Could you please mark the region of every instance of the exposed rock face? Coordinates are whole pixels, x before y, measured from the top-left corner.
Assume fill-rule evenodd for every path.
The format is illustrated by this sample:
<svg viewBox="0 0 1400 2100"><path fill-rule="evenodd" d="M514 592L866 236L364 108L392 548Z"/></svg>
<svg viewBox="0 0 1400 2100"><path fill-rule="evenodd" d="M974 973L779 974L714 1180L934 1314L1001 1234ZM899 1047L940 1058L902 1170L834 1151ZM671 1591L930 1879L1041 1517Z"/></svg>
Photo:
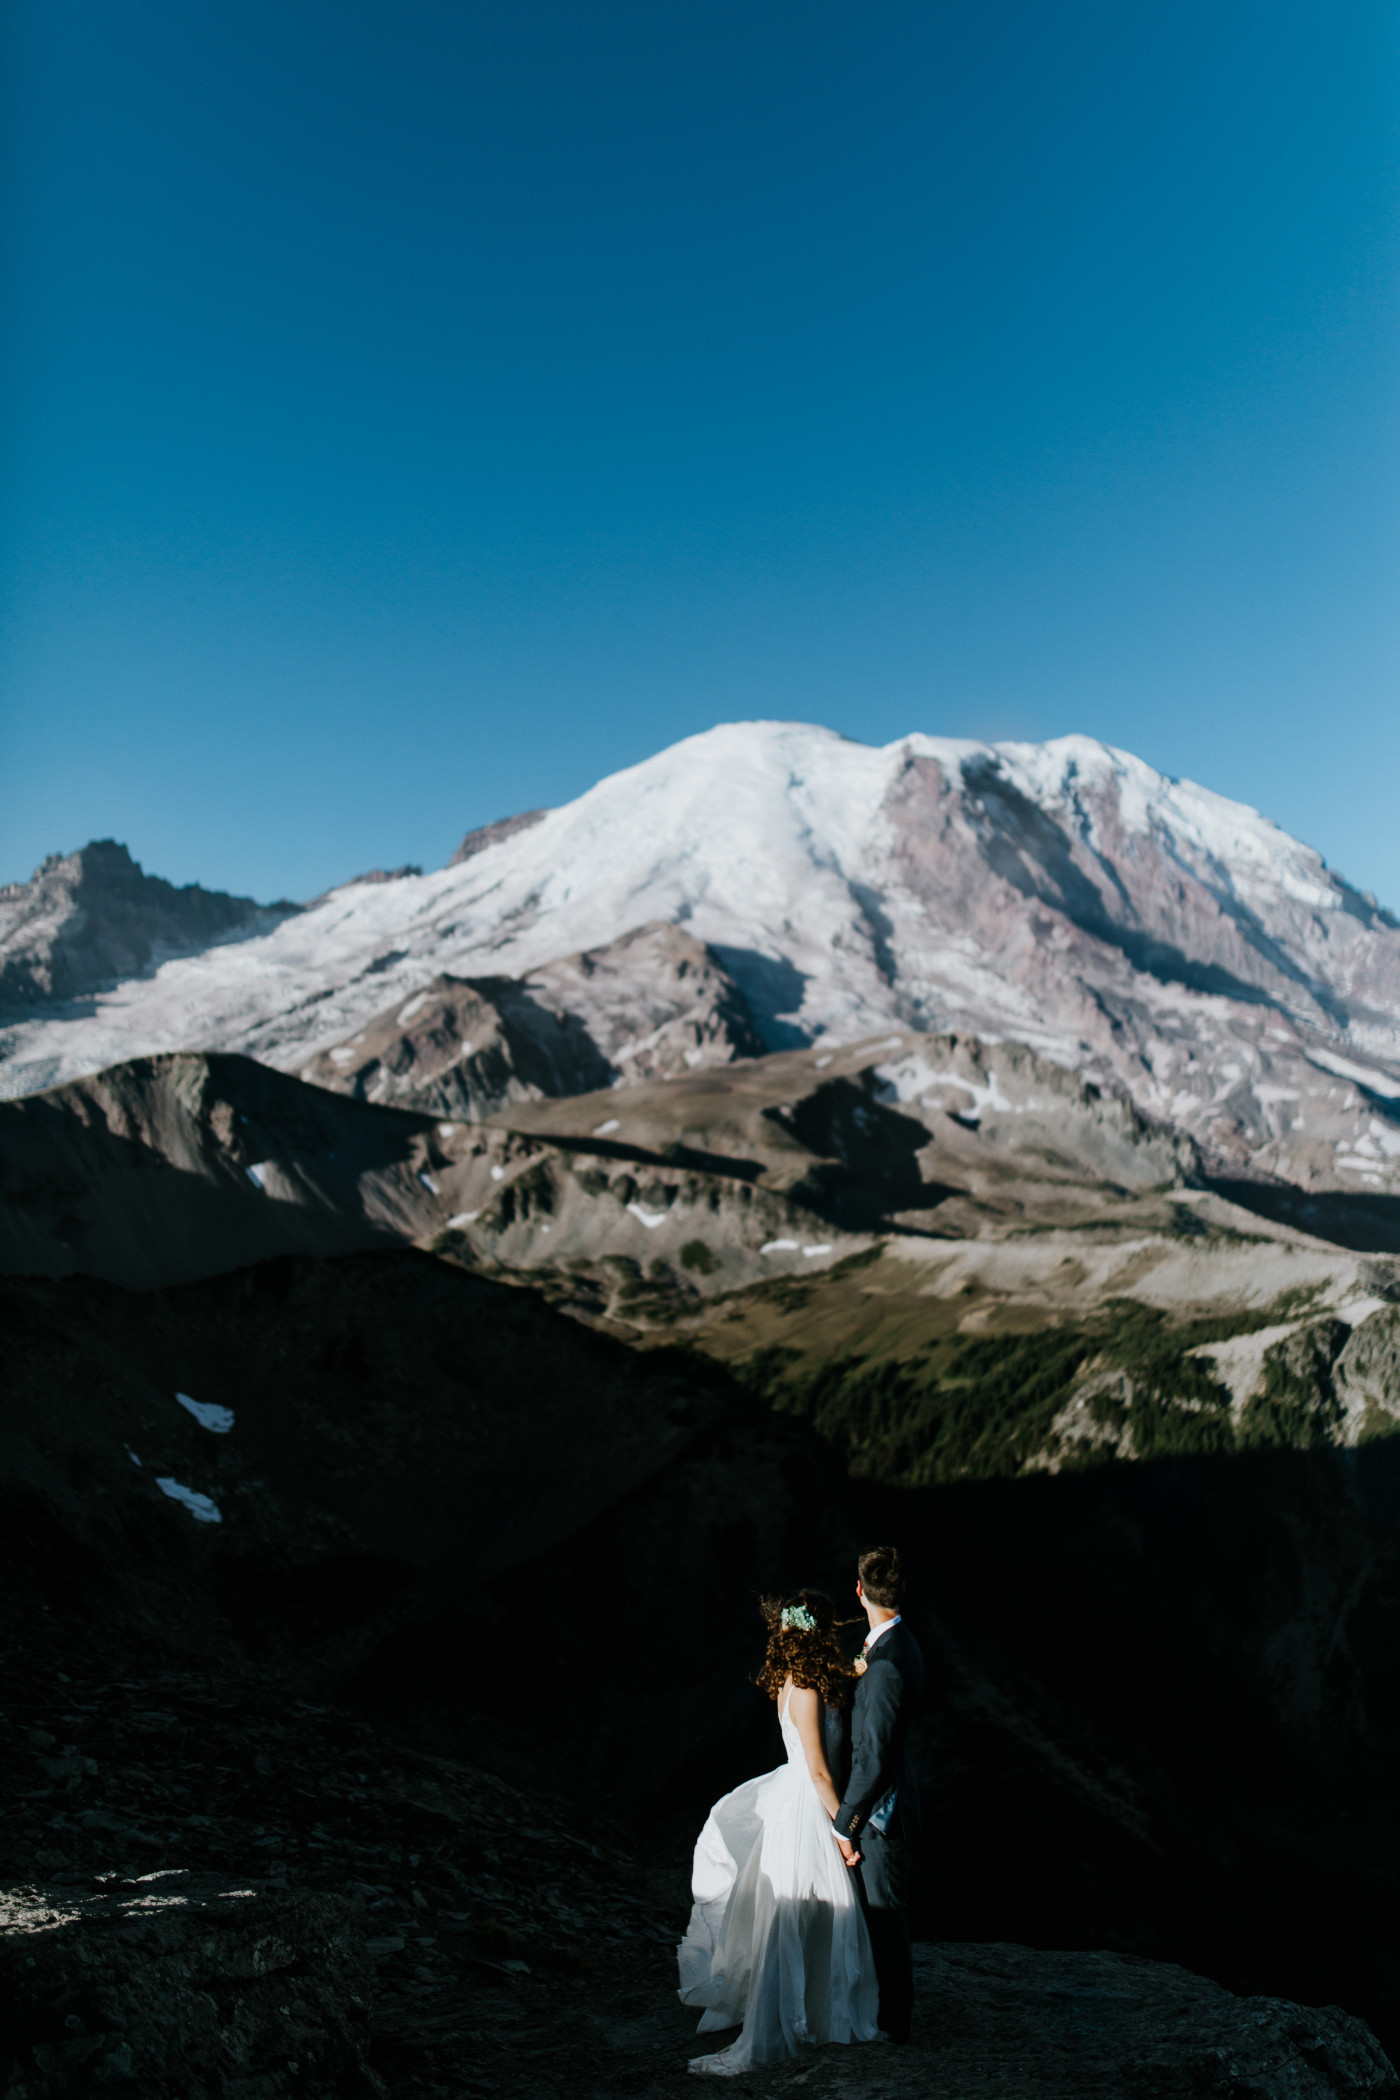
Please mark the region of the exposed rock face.
<svg viewBox="0 0 1400 2100"><path fill-rule="evenodd" d="M528 984L544 986L561 1007L583 1018L614 1071L617 1084L672 1075L762 1055L767 1047L741 990L714 954L685 929L664 921L642 926L601 947L554 962L531 974Z"/></svg>
<svg viewBox="0 0 1400 2100"><path fill-rule="evenodd" d="M532 987L507 979L463 980L444 975L395 1008L371 1020L347 1042L330 1048L301 1069L302 1080L364 1100L407 1106L474 1121L515 1101L581 1093L610 1084L612 1069L579 1019L539 1002Z"/></svg>
<svg viewBox="0 0 1400 2100"><path fill-rule="evenodd" d="M509 1112L510 1134L489 1128L450 1179L454 1209L440 1247L460 1258L542 1278L583 1312L607 1309L614 1320L687 1320L686 1297L718 1298L738 1287L798 1276L810 1279L854 1256L872 1256L874 1232L916 1245L1080 1225L1099 1235L1177 1234L1181 1214L1165 1196L1201 1164L1190 1142L1149 1124L1131 1105L1018 1048L906 1033L839 1051L791 1052L570 1100L525 1104Z"/></svg>
<svg viewBox="0 0 1400 2100"><path fill-rule="evenodd" d="M898 889L936 923L958 927L979 979L976 997L993 1024L1077 1044L1080 1067L1115 1072L1148 1110L1187 1129L1222 1159L1284 1173L1312 1187L1387 1185L1400 1145L1393 1110L1400 1001L1400 936L1393 919L1280 834L1273 848L1258 817L1193 788L1160 782L1133 760L1070 740L1062 751L985 751L953 761L911 745L887 795ZM1326 1045L1344 1035L1385 1061L1369 1075L1372 1098L1336 1086L1337 1077L1366 1087L1368 1074L1329 1063ZM1012 986L1021 1012L1016 1024L1005 994Z"/></svg>
<svg viewBox="0 0 1400 2100"><path fill-rule="evenodd" d="M491 822L466 834L450 858L448 866L458 866L491 847L537 825L548 813L546 809L540 808Z"/></svg>
<svg viewBox="0 0 1400 2100"><path fill-rule="evenodd" d="M72 999L144 973L156 962L178 954L200 951L231 937L267 932L296 907L261 907L253 899L206 891L195 883L180 888L144 873L123 845L107 840L94 842L72 854L49 856L28 882L0 887L0 1010L19 1010Z"/></svg>
<svg viewBox="0 0 1400 2100"><path fill-rule="evenodd" d="M334 1045L301 1069L304 1080L359 1097L479 1120L513 1103L562 1096L763 1054L742 994L701 943L673 925L645 926L606 947L545 965L525 978L436 979L397 1007L373 1018L346 1043Z"/></svg>
<svg viewBox="0 0 1400 2100"><path fill-rule="evenodd" d="M369 2039L370 1968L363 1939L343 1899L309 1891L269 1892L175 1870L120 1882L98 1895L45 1887L0 1889L0 2090L15 2100L54 2100L115 2089L140 2092L145 2100L242 2100L242 2096L314 2095L319 2100L370 2100L386 2090L363 2058Z"/></svg>

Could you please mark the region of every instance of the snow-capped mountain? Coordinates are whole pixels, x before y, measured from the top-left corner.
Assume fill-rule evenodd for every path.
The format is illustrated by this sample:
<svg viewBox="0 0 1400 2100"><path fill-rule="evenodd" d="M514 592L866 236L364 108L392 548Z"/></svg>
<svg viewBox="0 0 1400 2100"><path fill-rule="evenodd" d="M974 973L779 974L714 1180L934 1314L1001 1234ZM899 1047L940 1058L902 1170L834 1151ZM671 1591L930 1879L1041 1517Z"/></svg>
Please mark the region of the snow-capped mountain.
<svg viewBox="0 0 1400 2100"><path fill-rule="evenodd" d="M1261 815L1087 738L998 745L914 735L878 750L804 724L744 723L691 738L523 825L489 827L445 870L344 887L280 923L164 963L70 1007L49 1005L3 1030L0 1088L15 1095L158 1048L238 1049L298 1073L441 978L519 977L661 921L685 928L740 991L768 1047L867 1036L890 1024L1012 1038L1113 1085L1228 1160L1316 1185L1376 1191L1400 1186L1400 925ZM607 988L582 975L564 1001L596 1037L608 1029Z"/></svg>

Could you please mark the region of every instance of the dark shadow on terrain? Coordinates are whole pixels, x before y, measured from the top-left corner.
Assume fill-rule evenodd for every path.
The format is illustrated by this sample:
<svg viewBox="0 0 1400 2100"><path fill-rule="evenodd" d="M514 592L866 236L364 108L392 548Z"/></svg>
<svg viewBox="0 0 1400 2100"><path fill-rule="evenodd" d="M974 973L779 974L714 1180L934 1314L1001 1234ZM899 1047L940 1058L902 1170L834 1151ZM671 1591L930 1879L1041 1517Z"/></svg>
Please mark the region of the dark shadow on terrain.
<svg viewBox="0 0 1400 2100"><path fill-rule="evenodd" d="M1282 1223L1357 1252L1400 1253L1400 1198L1378 1194L1342 1192L1307 1192L1287 1184L1258 1182L1246 1179L1212 1178L1204 1184L1227 1200L1275 1223Z"/></svg>
<svg viewBox="0 0 1400 2100"><path fill-rule="evenodd" d="M869 886L856 882L848 882L848 888L869 928L876 966L887 985L893 986L898 976L898 965L894 942L894 928L878 892Z"/></svg>
<svg viewBox="0 0 1400 2100"><path fill-rule="evenodd" d="M917 1157L930 1141L926 1125L883 1104L874 1094L872 1085L844 1077L826 1081L794 1104L766 1109L763 1116L795 1137L817 1160L788 1193L790 1198L845 1230L875 1230L894 1213L932 1209L956 1191L940 1184L924 1184Z"/></svg>
<svg viewBox="0 0 1400 2100"><path fill-rule="evenodd" d="M801 1010L807 977L786 959L769 957L755 951L710 943L710 953L738 987L766 1050L775 1051L806 1047L811 1039L809 1032L785 1017Z"/></svg>
<svg viewBox="0 0 1400 2100"><path fill-rule="evenodd" d="M1366 2018L1392 2053L1400 2043L1400 1817L1393 1777L1400 1750L1400 1437L1346 1451L1281 1449L892 1494L872 1492L866 1526L902 1540L921 1566L919 1610L931 1637L933 1694L923 1736L928 1817L920 1919L929 1935L1157 1953L1243 1991L1342 2004Z"/></svg>
<svg viewBox="0 0 1400 2100"><path fill-rule="evenodd" d="M316 1163L298 1162L298 1182L318 1201L287 1201L255 1189L238 1168L207 1175L163 1161L145 1144L104 1133L101 1165L90 1182L85 1172L55 1177L47 1186L23 1188L16 1199L0 1204L0 1273L23 1276L86 1274L140 1289L156 1281L184 1281L289 1254L333 1255L370 1247L402 1244L402 1235L356 1214L354 1185L315 1189Z"/></svg>
<svg viewBox="0 0 1400 2100"><path fill-rule="evenodd" d="M496 1009L504 1026L515 1074L549 1098L608 1089L617 1073L579 1018L540 1004L522 982L502 976L467 980L474 991Z"/></svg>
<svg viewBox="0 0 1400 2100"><path fill-rule="evenodd" d="M100 1569L83 1602L120 1620L146 1614L231 1662L242 1651L287 1671L306 1697L355 1695L398 1724L473 1739L482 1762L557 1785L561 1771L639 1814L668 1786L672 1755L720 1764L733 1718L754 1706L745 1661L761 1631L752 1599L841 1533L842 1478L833 1457L802 1426L777 1419L712 1365L665 1349L641 1355L544 1307L533 1294L487 1282L411 1250L326 1261L286 1259L173 1289L134 1294L87 1279L0 1282L9 1381L0 1417L0 1460L24 1506L25 1576L47 1602L51 1570ZM557 1671L565 1697L508 1697L514 1648L500 1628L529 1622L521 1666ZM646 1649L657 1595L683 1632L639 1674L620 1665L623 1648ZM214 1437L174 1402L177 1390L234 1410L234 1431ZM156 1488L162 1475L210 1497L223 1522L201 1525Z"/></svg>
<svg viewBox="0 0 1400 2100"><path fill-rule="evenodd" d="M1400 2044L1400 1438L1345 1451L1277 1449L901 1492L849 1480L810 1426L772 1411L713 1366L671 1351L634 1353L516 1291L405 1250L322 1261L289 1258L173 1289L134 1294L88 1280L0 1283L7 1380L0 1406L0 1560L7 1598L31 1623L46 1604L102 1629L116 1672L134 1626L233 1676L250 1655L281 1673L291 1699L359 1701L402 1740L568 1796L681 1861L714 1798L782 1757L771 1707L750 1681L761 1652L758 1595L816 1581L850 1609L853 1553L861 1539L896 1537L918 1574L909 1614L930 1658L930 1705L919 1735L927 1818L918 1922L939 1937L1129 1950L1176 1961L1239 1989L1345 2006ZM224 1521L200 1525L155 1486L164 1474L212 1498ZM213 1437L174 1403L176 1390L234 1409L233 1432Z"/></svg>
<svg viewBox="0 0 1400 2100"><path fill-rule="evenodd" d="M214 1567L214 1594L237 1636L257 1655L271 1647L314 1645L364 1627L391 1610L413 1577L410 1564L371 1553L331 1551L308 1563L232 1552L220 1556Z"/></svg>

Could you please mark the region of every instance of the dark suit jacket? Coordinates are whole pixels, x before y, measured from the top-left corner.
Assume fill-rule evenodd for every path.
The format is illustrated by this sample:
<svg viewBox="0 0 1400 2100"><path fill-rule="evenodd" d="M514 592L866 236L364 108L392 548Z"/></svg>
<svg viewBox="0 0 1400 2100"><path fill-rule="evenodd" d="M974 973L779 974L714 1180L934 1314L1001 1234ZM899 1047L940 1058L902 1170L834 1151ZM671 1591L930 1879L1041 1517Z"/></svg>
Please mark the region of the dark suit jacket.
<svg viewBox="0 0 1400 2100"><path fill-rule="evenodd" d="M907 1749L909 1730L923 1698L924 1662L916 1641L901 1619L870 1651L867 1669L855 1686L851 1723L851 1768L834 1826L839 1834L856 1842L873 1814L891 1806L887 1797L896 1790L886 1835L896 1838L915 1838L921 1826L918 1786Z"/></svg>

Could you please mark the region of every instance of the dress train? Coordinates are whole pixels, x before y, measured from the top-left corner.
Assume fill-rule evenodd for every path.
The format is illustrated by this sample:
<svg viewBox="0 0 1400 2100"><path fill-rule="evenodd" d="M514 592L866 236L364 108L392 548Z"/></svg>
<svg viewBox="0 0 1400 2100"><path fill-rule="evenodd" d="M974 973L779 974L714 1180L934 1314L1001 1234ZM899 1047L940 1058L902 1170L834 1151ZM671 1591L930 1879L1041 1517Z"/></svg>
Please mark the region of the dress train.
<svg viewBox="0 0 1400 2100"><path fill-rule="evenodd" d="M690 1923L678 1952L681 2002L703 2009L698 2032L714 2032L742 2023L740 2036L723 2051L691 2060L691 2072L731 2076L795 2054L802 2044L875 2041L878 1995L869 1936L852 1870L845 1865L811 1778L800 1738L786 1705L779 1716L788 1761L776 1770L746 1783L714 1805L695 1848Z"/></svg>

